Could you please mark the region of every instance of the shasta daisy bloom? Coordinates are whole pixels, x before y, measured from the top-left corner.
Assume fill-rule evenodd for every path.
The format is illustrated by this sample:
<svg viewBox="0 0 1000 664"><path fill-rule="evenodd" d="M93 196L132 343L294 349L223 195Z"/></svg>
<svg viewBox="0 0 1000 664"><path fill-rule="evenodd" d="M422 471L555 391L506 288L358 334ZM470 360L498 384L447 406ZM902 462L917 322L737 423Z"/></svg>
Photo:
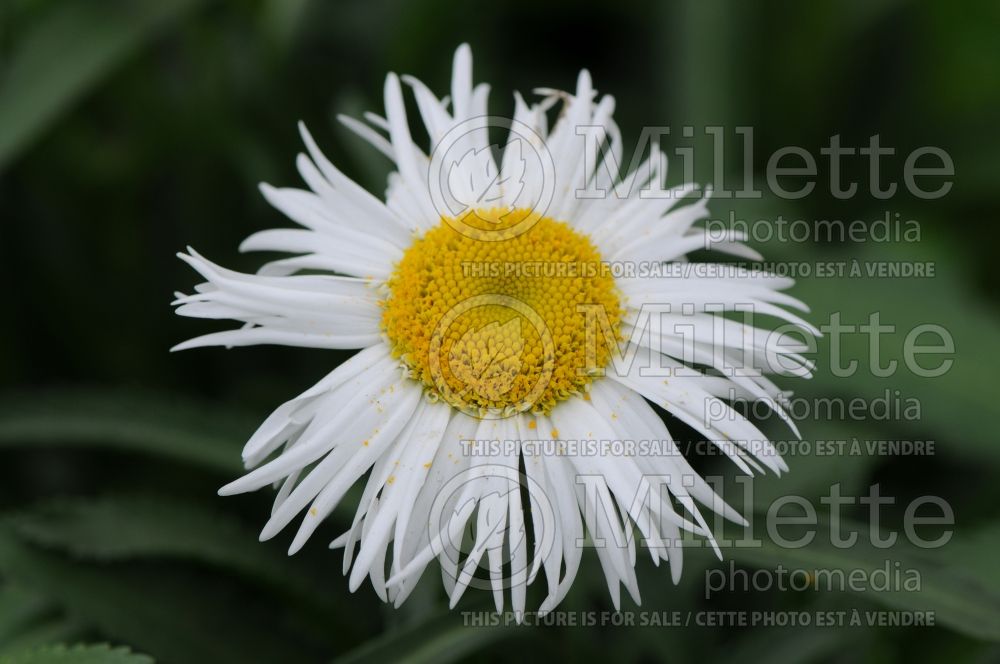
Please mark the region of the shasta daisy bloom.
<svg viewBox="0 0 1000 664"><path fill-rule="evenodd" d="M254 233L240 249L291 253L248 275L224 269L193 251L179 255L206 279L191 295L177 295L179 315L241 321L241 327L192 339L175 348L266 344L360 350L308 390L276 409L249 440L242 455L249 472L219 491L225 496L275 485L277 497L260 539L270 539L298 518L290 554L300 549L355 485L362 487L353 523L330 547L341 547L352 592L368 577L381 599L401 605L429 564L438 559L452 606L470 584L491 588L499 611L507 594L517 615L525 610L527 585L544 575L547 594L539 610L548 612L567 595L587 543L597 553L616 609L622 585L639 602L634 566L639 548L668 563L675 583L681 574L681 539L700 536L715 546L707 517L744 522L681 455L655 405L712 441L745 473L787 470L765 435L727 404L735 398L764 399L783 417L780 389L763 374L810 375L804 338L818 331L787 308L806 308L785 293L791 280L744 270L667 270L667 275L610 269L614 266L690 267L685 255L701 247L759 261L738 234L710 238L698 223L707 216L707 199L692 185L663 190L666 159L657 149L633 172L620 171L622 145L609 96L598 97L585 70L573 94L542 88L534 105L515 94L512 118L488 116L486 84L473 86L470 49L462 45L455 54L450 98L439 99L419 80L389 74L385 84L385 115L342 120L394 163L384 203L340 172L301 125L306 151L296 162L309 190L260 187L266 199L300 227ZM784 321L790 332L771 332L733 314L747 308ZM428 141L417 143L404 104L404 84L413 95ZM657 441L631 454L585 445L585 441ZM501 126L510 137L501 154L490 150L490 130ZM598 150L584 134L598 132Z"/></svg>

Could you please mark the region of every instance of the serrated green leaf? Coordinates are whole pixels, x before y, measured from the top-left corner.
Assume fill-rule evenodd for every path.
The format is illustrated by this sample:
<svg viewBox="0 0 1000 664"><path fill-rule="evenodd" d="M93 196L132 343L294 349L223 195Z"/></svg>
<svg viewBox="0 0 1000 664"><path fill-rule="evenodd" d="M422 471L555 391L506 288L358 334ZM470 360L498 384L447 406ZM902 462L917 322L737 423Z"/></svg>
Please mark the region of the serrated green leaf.
<svg viewBox="0 0 1000 664"><path fill-rule="evenodd" d="M292 621L278 618L288 615L293 607L274 607L247 589L239 589L221 578L163 565L155 566L119 563L113 567L79 562L22 543L6 528L0 527L0 574L37 591L61 606L67 612L91 624L108 638L129 644L171 662L211 662L241 664L250 661L293 661L315 657L317 648L324 647Z"/></svg>
<svg viewBox="0 0 1000 664"><path fill-rule="evenodd" d="M78 645L73 646L57 645L47 646L0 658L0 664L151 664L155 661L149 656L132 652L129 648L121 647L114 647L104 644Z"/></svg>
<svg viewBox="0 0 1000 664"><path fill-rule="evenodd" d="M10 161L78 98L160 28L197 4L199 0L165 0L147 3L106 2L102 3L71 2L53 3L47 15L16 44L0 84L0 168Z"/></svg>
<svg viewBox="0 0 1000 664"><path fill-rule="evenodd" d="M58 608L52 601L37 593L13 583L4 583L0 588L0 657L31 648L56 643L62 643L79 636L83 633L84 627L79 621L59 614Z"/></svg>
<svg viewBox="0 0 1000 664"><path fill-rule="evenodd" d="M63 617L57 617L32 624L13 636L0 642L0 663L4 657L38 647L75 641L81 638L87 631L86 626L73 618Z"/></svg>
<svg viewBox="0 0 1000 664"><path fill-rule="evenodd" d="M11 394L0 398L0 448L55 445L114 449L156 456L187 463L231 476L241 473L240 449L253 428L253 422L219 409L211 409L171 397L110 390L80 390Z"/></svg>
<svg viewBox="0 0 1000 664"><path fill-rule="evenodd" d="M277 554L273 548L260 545L255 534L229 515L194 504L167 498L148 496L109 496L95 499L83 498L54 500L10 516L7 521L19 536L33 543L65 551L77 557L107 562L148 558L193 560L218 566L299 596L321 602L323 593L317 592L315 581L296 560Z"/></svg>

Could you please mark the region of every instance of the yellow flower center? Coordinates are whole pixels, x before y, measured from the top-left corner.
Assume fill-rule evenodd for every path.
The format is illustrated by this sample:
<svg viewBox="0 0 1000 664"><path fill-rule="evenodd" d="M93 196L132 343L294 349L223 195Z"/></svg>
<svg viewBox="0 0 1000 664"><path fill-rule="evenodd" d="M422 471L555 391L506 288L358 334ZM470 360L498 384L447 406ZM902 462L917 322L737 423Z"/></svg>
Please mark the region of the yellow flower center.
<svg viewBox="0 0 1000 664"><path fill-rule="evenodd" d="M395 356L403 361L413 378L422 382L433 395L474 416L505 415L525 411L547 414L557 402L582 393L610 360L611 349L605 339L618 339L622 308L615 282L589 238L571 229L566 223L535 215L528 210L502 208L471 213L459 220L448 218L416 240L407 250L388 281L388 295L383 302L382 326Z"/></svg>

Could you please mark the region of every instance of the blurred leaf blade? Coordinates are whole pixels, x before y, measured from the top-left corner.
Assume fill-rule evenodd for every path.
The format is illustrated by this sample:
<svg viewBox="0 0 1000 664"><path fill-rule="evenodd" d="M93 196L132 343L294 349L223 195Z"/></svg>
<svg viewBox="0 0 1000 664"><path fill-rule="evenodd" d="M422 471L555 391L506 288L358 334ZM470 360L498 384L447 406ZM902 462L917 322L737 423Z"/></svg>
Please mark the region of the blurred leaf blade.
<svg viewBox="0 0 1000 664"><path fill-rule="evenodd" d="M23 629L25 625L30 623L45 613L51 607L45 598L16 585L7 583L0 587L0 644L6 642L10 637Z"/></svg>
<svg viewBox="0 0 1000 664"><path fill-rule="evenodd" d="M445 664L463 659L516 633L515 631L502 625L490 626L471 626L463 624L464 618L461 611L451 611L386 633L379 637L336 659L334 664L379 664L386 661L393 661L402 664Z"/></svg>
<svg viewBox="0 0 1000 664"><path fill-rule="evenodd" d="M43 445L105 448L156 456L191 464L229 476L241 473L240 449L252 427L248 421L219 409L207 409L193 403L160 395L144 395L122 390L71 390L14 394L0 400L0 449Z"/></svg>
<svg viewBox="0 0 1000 664"><path fill-rule="evenodd" d="M977 353L975 361L959 354L990 346L1000 333L1000 318L993 309L977 304L971 285L960 280L942 277L922 280L915 284L906 279L870 279L845 299L842 282L826 279L804 280L799 293L823 317L839 312L841 325L868 326L875 315L879 325L892 327L880 343L881 357L873 356L868 335L846 332L841 339L843 368L821 367L813 382L801 385L802 392L830 396L838 393L865 399L869 404L880 398L892 405L920 404L920 418L900 423L931 440L936 436L949 441L948 450L970 459L1000 463L1000 446L996 445L991 421L981 416L995 406L993 387L1000 364L997 354ZM939 333L952 343L953 352L922 359L905 357L904 342L922 326L931 331L913 339L918 344L939 345ZM881 248L876 256L871 250L854 254L861 264L890 260L913 261L914 256ZM891 378L879 378L865 364L877 361L887 369L890 362L896 363ZM948 263L947 256L926 249L920 258L941 266ZM936 376L919 376L912 365L923 362L920 371L934 370L948 362L951 368ZM832 372L844 370L852 360L858 363L857 372L840 378ZM820 357L830 358L829 337L820 340Z"/></svg>
<svg viewBox="0 0 1000 664"><path fill-rule="evenodd" d="M892 570L888 574L884 591L872 587L857 590L846 584L846 589L894 609L917 612L932 612L936 621L966 635L985 640L1000 641L1000 593L993 584L985 582L982 574L966 567L949 564L942 550L936 550L943 560L933 560L924 552L906 550L898 543L891 548L880 549L863 540L868 526L840 519L844 533L862 533L851 547L840 548L815 540L804 546L796 548L780 545L768 537L761 537L759 546L738 545L724 550L725 555L737 561L755 566L782 566L791 570L804 570L814 576L816 590L820 590L818 572L830 572L831 584L836 585L837 572L842 571L845 579L858 570L867 575L888 565L894 570L914 570L919 576L919 589L911 590L891 580ZM782 527L782 535L786 540L795 541L799 535L791 536L791 526Z"/></svg>
<svg viewBox="0 0 1000 664"><path fill-rule="evenodd" d="M162 497L117 495L94 499L76 498L51 501L8 517L9 524L22 538L44 547L64 551L78 558L106 562L146 559L169 560L191 560L238 572L246 577L321 603L322 594L316 589L315 580L298 562L275 554L274 549L258 544L256 536L228 514L208 509L195 504Z"/></svg>
<svg viewBox="0 0 1000 664"><path fill-rule="evenodd" d="M993 465L1000 463L1000 452L990 419L981 415L995 408L995 377L1000 371L1000 355L975 351L990 347L1000 334L1000 317L995 306L981 301L974 278L962 261L961 246L925 232L920 242L874 243L827 247L821 245L774 241L754 244L771 262L845 270L843 276L820 275L817 271L798 278L790 294L808 304L811 311L805 317L820 327L832 325L832 316L839 315L838 353L832 348L834 334L828 330L817 342L815 357L820 360L812 380L794 382L795 395L806 397L806 403L834 399L845 404L858 403L873 411L873 404L882 404L886 414L877 418L866 412L869 423L895 429L895 434L948 442L938 452ZM766 197L760 200L714 201L713 214L721 220L731 216L740 221L801 218L807 216L790 202ZM933 277L874 277L868 272L889 264L912 264L933 270ZM939 346L939 333L954 345L951 352L920 354L919 345ZM868 425L845 410L843 423L865 430ZM896 417L895 409L903 411L919 404L919 418ZM880 326L892 326L879 334L860 329L873 323L873 314ZM919 375L940 367L949 362L940 375ZM800 423L804 435L811 435L811 423ZM880 377L872 367L878 362L877 370L892 372ZM912 346L908 355L905 349L907 338Z"/></svg>
<svg viewBox="0 0 1000 664"><path fill-rule="evenodd" d="M161 27L198 4L202 0L163 0L149 3L112 2L108 3L66 2L54 3L49 13L21 39L0 82L0 169L17 156L76 100Z"/></svg>
<svg viewBox="0 0 1000 664"><path fill-rule="evenodd" d="M125 643L168 661L184 662L201 661L244 663L248 661L280 661L306 659L320 646L293 624L281 624L274 621L275 608L220 578L195 574L186 570L159 565L153 574L149 566L117 564L111 574L107 565L88 564L28 545L6 528L0 528L0 574L44 595L73 615L82 617L108 638ZM233 605L242 606L239 612L232 611Z"/></svg>

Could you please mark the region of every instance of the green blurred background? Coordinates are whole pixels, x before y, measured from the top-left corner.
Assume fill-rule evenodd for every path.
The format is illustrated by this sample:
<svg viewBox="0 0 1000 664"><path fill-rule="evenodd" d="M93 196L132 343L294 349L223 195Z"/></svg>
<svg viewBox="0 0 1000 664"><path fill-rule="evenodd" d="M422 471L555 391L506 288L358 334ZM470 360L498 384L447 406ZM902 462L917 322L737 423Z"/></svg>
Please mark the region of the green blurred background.
<svg viewBox="0 0 1000 664"><path fill-rule="evenodd" d="M370 660L538 659L844 661L1000 661L1000 570L994 561L1000 541L1000 446L994 425L1000 368L996 257L1000 152L1000 4L987 0L958 3L879 0L849 2L565 2L449 3L442 0L92 1L0 0L0 280L4 293L0 346L0 662L140 662L142 657L108 649L61 649L50 644L113 644L168 662L320 662L342 657ZM644 125L755 127L755 168L780 146L799 144L815 155L837 133L845 145L864 145L873 133L903 154L925 145L941 146L955 161L954 187L947 196L928 202L903 193L886 202L865 194L843 201L818 191L802 200L719 201L712 212L744 218L879 219L888 211L920 222L921 242L758 245L770 259L933 261L935 279L805 279L792 292L812 305L816 324L838 311L846 323L864 323L872 311L901 330L885 336L882 359L898 358L906 331L921 323L940 323L955 337L955 365L943 378L925 379L904 371L883 380L863 371L847 379L830 374L822 344L817 378L790 386L800 395L875 398L889 390L921 402L921 420L829 421L811 417L800 424L805 439L934 439L934 456L815 456L790 458L791 475L757 479L757 510L788 491L815 499L840 482L844 493L862 495L873 483L898 500L881 526L897 528L907 502L926 493L944 498L956 511L955 537L939 550L833 551L821 541L793 555L774 547L726 554L747 570L785 565L867 570L890 558L922 573L923 589L918 593L730 592L705 599L704 569L722 564L694 550L678 587L645 559L637 564L645 611L918 609L935 611L934 628L469 628L449 612L434 570L400 611L382 605L367 584L351 596L340 573L341 555L324 549L350 516L345 510L295 558L284 557L290 535L259 546L255 535L271 503L268 493L222 500L214 490L239 473L239 449L257 421L342 361L340 353L271 347L167 353L179 341L221 327L174 316L168 302L197 279L173 254L189 244L225 266L252 271L261 259L235 250L250 232L287 223L256 191L258 181L297 186L293 157L301 149L295 123L304 119L335 164L380 195L390 164L335 122L336 113L380 112L385 72L412 73L441 93L447 88L453 51L464 40L473 46L476 80L492 83L491 111L510 112L512 91L548 86L572 89L579 68L590 68L598 89L617 98L617 117L628 143ZM602 575L591 553L563 609L610 611ZM851 339L844 356L867 363L867 339ZM844 179L866 181L867 163L845 161ZM482 610L485 597L471 596L461 607ZM699 181L711 179L711 160L699 164ZM847 516L864 524L868 512L858 507ZM899 158L883 172L899 181ZM701 465L732 475L717 459Z"/></svg>

